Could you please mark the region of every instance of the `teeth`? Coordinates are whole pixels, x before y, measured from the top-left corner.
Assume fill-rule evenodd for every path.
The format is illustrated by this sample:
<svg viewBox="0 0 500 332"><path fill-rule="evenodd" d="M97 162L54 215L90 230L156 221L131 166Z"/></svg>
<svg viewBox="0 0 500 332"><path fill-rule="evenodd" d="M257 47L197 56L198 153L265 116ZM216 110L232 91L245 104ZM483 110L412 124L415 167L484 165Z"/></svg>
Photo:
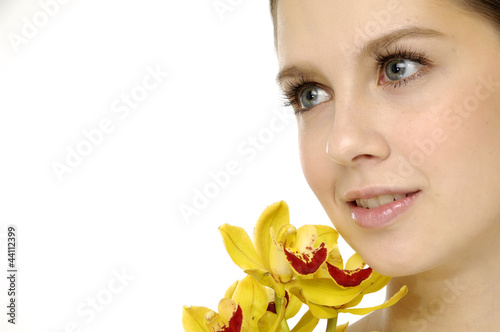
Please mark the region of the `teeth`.
<svg viewBox="0 0 500 332"><path fill-rule="evenodd" d="M356 201L358 207L368 208L368 204L366 199L359 199L357 200Z"/></svg>
<svg viewBox="0 0 500 332"><path fill-rule="evenodd" d="M383 195L369 199L360 199L356 200L357 207L361 207L369 209L377 208L377 207L388 204L394 201L402 199L410 195L411 194L396 194L392 195Z"/></svg>
<svg viewBox="0 0 500 332"><path fill-rule="evenodd" d="M368 206L368 208L375 208L379 206L380 206L380 204L377 197L373 198L367 200Z"/></svg>
<svg viewBox="0 0 500 332"><path fill-rule="evenodd" d="M395 196L391 195L382 195L378 197L379 206L387 204L393 202L395 200Z"/></svg>

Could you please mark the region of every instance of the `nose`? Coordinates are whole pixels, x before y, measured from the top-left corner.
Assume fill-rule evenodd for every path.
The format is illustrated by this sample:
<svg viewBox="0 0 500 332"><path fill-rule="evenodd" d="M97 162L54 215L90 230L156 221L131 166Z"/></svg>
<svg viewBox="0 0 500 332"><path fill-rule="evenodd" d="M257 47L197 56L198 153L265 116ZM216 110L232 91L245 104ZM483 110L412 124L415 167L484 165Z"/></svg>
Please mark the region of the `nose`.
<svg viewBox="0 0 500 332"><path fill-rule="evenodd" d="M366 109L366 102L364 106L359 103L350 103L350 106L337 106L335 111L334 121L327 139L326 152L330 159L339 165L346 166L354 166L367 160L380 161L387 159L391 151L390 146L383 132L382 128L387 125L384 120L378 117L378 113L372 109ZM364 111L360 107L365 107Z"/></svg>

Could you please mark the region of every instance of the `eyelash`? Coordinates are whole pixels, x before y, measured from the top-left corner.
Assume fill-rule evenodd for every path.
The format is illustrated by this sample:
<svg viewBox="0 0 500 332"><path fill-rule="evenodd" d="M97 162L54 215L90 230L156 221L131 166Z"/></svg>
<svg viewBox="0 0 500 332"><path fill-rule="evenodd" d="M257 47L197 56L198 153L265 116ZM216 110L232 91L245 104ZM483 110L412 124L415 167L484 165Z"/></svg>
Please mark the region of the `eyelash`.
<svg viewBox="0 0 500 332"><path fill-rule="evenodd" d="M300 101L299 103L299 95L302 90L306 87L318 84L304 76L300 76L297 80L285 82L282 89L283 93L284 105L285 107L292 106L295 110L295 115L305 110L299 110Z"/></svg>
<svg viewBox="0 0 500 332"><path fill-rule="evenodd" d="M397 47L395 50L391 51L387 49L383 52L375 53L376 68L379 76L384 70L388 62L395 59L402 59L415 62L427 67L431 66L432 64L425 52L413 51L403 47ZM305 87L322 85L303 75L292 81L285 82L282 89L283 93L284 105L285 107L292 106L295 110L295 114L299 114L308 110L300 108L300 93ZM424 70L421 69L416 73L406 78L399 80L385 83L386 87L399 88L405 86L412 81L424 74Z"/></svg>

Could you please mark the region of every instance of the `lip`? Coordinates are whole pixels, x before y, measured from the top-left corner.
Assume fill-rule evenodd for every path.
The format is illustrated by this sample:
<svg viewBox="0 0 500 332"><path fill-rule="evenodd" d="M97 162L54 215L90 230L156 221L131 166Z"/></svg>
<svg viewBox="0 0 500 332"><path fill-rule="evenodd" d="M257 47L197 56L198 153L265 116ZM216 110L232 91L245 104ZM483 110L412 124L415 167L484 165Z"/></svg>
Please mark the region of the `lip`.
<svg viewBox="0 0 500 332"><path fill-rule="evenodd" d="M376 190L352 191L346 194L346 202L350 210L352 219L355 221L358 226L368 229L375 229L388 226L394 223L409 209L413 206L420 195L421 191L419 190L394 190L374 189ZM368 199L382 195L393 195L396 194L409 194L408 196L399 200L371 209L367 209L362 207L358 207L355 201L357 199Z"/></svg>

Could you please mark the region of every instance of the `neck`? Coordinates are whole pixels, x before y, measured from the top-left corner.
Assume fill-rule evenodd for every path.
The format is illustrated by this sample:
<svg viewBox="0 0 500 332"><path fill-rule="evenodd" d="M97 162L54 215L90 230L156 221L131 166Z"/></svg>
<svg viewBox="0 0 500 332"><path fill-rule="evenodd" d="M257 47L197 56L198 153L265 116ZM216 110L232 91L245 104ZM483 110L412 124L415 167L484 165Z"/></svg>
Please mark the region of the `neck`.
<svg viewBox="0 0 500 332"><path fill-rule="evenodd" d="M382 331L423 331L497 331L500 326L500 288L498 281L500 277L500 261L498 254L500 249L496 236L489 235L479 240L476 251L457 255L456 259L444 265L426 272L411 276L392 279L387 288L388 296L394 295L404 284L408 286L409 292L399 303L381 313L379 323L384 327Z"/></svg>

